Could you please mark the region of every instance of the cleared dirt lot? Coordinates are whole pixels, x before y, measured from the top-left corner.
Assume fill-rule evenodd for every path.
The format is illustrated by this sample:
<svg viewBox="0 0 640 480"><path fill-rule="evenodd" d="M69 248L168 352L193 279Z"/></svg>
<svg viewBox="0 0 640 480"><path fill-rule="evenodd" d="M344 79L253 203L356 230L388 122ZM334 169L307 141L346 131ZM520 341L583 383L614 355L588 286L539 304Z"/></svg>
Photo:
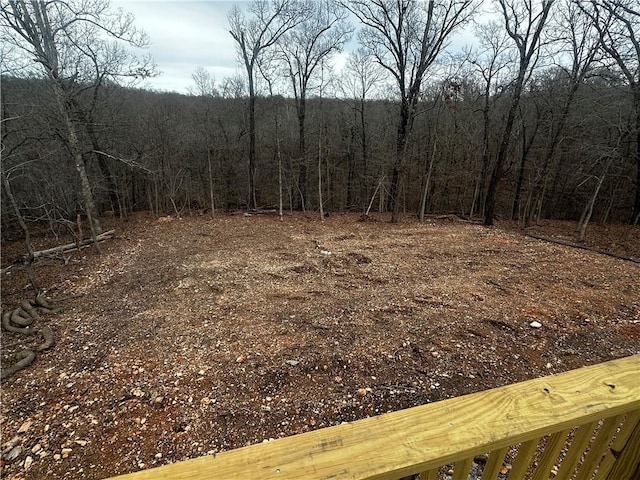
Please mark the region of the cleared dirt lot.
<svg viewBox="0 0 640 480"><path fill-rule="evenodd" d="M199 456L562 371L640 352L640 264L530 238L514 230L438 219L422 224L408 218L396 226L383 221L360 222L358 215L336 215L322 222L301 216L278 218L240 215L160 221L142 215L116 226L117 238L104 244L102 256L87 250L74 254L66 265L54 260L42 260L35 272L52 299L77 295L60 303L66 311L39 319L54 329L57 345L2 384L2 442L15 438L23 448L18 458L1 466L5 478L99 478ZM598 247L640 259L640 229L627 227L595 228L591 235ZM26 276L17 268L2 278L2 307L13 308L28 295ZM3 362L9 362L16 351L42 341L3 332ZM562 236L563 224L547 223L535 233ZM7 246L3 257L10 258L20 246ZM23 466L26 456L33 457L27 472Z"/></svg>

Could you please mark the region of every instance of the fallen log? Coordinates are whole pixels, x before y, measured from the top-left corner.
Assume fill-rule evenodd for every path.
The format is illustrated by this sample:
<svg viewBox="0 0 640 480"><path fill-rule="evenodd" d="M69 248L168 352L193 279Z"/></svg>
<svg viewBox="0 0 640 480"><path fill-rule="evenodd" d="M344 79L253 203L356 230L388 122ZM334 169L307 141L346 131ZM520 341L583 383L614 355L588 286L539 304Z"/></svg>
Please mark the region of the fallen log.
<svg viewBox="0 0 640 480"><path fill-rule="evenodd" d="M535 239L548 242L583 250L589 251L617 259L631 262L635 263L640 264L640 259L637 258L619 255L608 251L596 248L583 244L579 244L564 240L555 238L548 237L525 233L524 235Z"/></svg>
<svg viewBox="0 0 640 480"><path fill-rule="evenodd" d="M67 244L39 251L33 252L33 258L37 258L51 254L67 252L91 246L94 244L94 240L90 238L81 241ZM113 238L116 230L110 230L97 236L96 241L100 243Z"/></svg>

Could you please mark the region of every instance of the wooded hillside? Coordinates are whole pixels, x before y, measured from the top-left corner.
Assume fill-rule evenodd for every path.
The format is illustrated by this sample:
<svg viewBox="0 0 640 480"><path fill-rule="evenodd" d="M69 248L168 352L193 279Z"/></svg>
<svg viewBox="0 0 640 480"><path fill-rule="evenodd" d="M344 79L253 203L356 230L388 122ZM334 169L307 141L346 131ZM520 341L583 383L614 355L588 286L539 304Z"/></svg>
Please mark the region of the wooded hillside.
<svg viewBox="0 0 640 480"><path fill-rule="evenodd" d="M157 214L207 213L218 210L277 208L324 212L351 211L392 211L396 214L453 213L484 218L486 224L496 218L518 219L524 227L541 218L637 223L640 212L638 35L639 14L632 1L602 1L585 6L573 2L544 2L530 11L519 3L500 0L493 4L497 17L490 23L475 26L477 41L466 53L454 56L443 53L449 34L462 25L472 28L473 2L405 2L405 12L384 1L371 2L372 11L387 12L390 25L378 25L361 2L330 3L309 13L269 9L303 7L305 2L256 3L250 12L235 10L228 16L233 35L237 40L259 27L255 7L273 14L273 20L289 21L255 59L256 72L216 81L203 68L195 72L193 94L155 93L123 85L123 78L143 78L155 74L152 64L122 56L95 55L93 75L89 64L75 65L64 54L82 59L88 50L79 51L35 28L28 51L41 56L39 70L4 70L2 78L2 222L4 239L19 237L18 213L26 222L47 221L52 229L63 230L78 214L127 216L131 211L150 210ZM356 30L361 47L339 73L324 61ZM23 2L11 2L2 8L4 36L28 29L18 22ZM416 22L426 29L405 36L385 36L383 26L399 30ZM324 39L324 51L286 49L307 39ZM52 69L51 50L36 53L38 41L45 39L58 46L57 69ZM396 59L391 53L395 42L408 54ZM101 45L98 37L88 37L86 44ZM305 62L318 68L296 71ZM50 13L50 26L63 20ZM346 14L360 22L349 27ZM95 235L100 233L99 222L93 221ZM129 41L140 46L144 39Z"/></svg>

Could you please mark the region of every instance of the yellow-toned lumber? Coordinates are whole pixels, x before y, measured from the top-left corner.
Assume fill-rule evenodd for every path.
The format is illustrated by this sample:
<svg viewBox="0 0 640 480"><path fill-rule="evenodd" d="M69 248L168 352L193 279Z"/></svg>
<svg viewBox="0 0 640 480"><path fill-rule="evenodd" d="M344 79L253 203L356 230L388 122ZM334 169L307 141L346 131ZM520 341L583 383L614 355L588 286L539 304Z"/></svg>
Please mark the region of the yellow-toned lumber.
<svg viewBox="0 0 640 480"><path fill-rule="evenodd" d="M509 473L509 480L522 480L527 472L528 468L540 442L541 438L535 438L520 445L517 456L512 466L512 469Z"/></svg>
<svg viewBox="0 0 640 480"><path fill-rule="evenodd" d="M454 466L454 471L453 475L452 480L466 480L468 477L471 469L473 465L473 457L469 457L456 462Z"/></svg>
<svg viewBox="0 0 640 480"><path fill-rule="evenodd" d="M612 440L613 435L623 419L623 414L606 419L603 423L600 428L595 439L589 447L587 455L577 471L576 480L588 480L592 478L595 471L605 455L605 452Z"/></svg>
<svg viewBox="0 0 640 480"><path fill-rule="evenodd" d="M614 441L607 452L604 459L598 467L598 471L593 480L603 480L607 479L608 475L620 454L623 450L638 423L640 423L640 410L628 413L623 424ZM640 444L636 447L640 452Z"/></svg>
<svg viewBox="0 0 640 480"><path fill-rule="evenodd" d="M576 433L556 475L557 478L571 478L587 447L593 436L595 430L598 425L598 421L594 421L580 426Z"/></svg>
<svg viewBox="0 0 640 480"><path fill-rule="evenodd" d="M433 469L428 471L419 473L419 477L418 480L437 480L438 469Z"/></svg>
<svg viewBox="0 0 640 480"><path fill-rule="evenodd" d="M491 452L489 454L488 460L483 470L481 480L494 480L498 475L499 471L502 466L507 452L509 447L505 447Z"/></svg>
<svg viewBox="0 0 640 480"><path fill-rule="evenodd" d="M610 472L607 480L617 480L621 479L636 480L640 477L640 423L637 423L632 433Z"/></svg>
<svg viewBox="0 0 640 480"><path fill-rule="evenodd" d="M226 452L122 476L119 480L191 480L236 478L249 479L395 479L421 471L425 471L484 452L503 448L512 444L524 442L599 419L640 409L640 354L579 369L554 376L546 377L374 417Z"/></svg>
<svg viewBox="0 0 640 480"><path fill-rule="evenodd" d="M566 429L551 435L545 446L540 459L536 468L533 480L547 480L553 467L554 467L556 461L570 431L570 429Z"/></svg>

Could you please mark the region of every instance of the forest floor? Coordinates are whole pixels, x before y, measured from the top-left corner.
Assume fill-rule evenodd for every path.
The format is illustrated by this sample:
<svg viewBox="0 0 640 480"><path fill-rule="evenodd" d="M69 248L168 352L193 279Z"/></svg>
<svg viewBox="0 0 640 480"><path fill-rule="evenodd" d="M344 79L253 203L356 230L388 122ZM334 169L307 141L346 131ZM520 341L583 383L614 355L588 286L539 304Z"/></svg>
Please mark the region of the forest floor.
<svg viewBox="0 0 640 480"><path fill-rule="evenodd" d="M53 348L40 354L33 364L3 381L0 426L4 451L10 441L18 458L0 461L2 478L102 478L217 452L606 361L640 352L640 264L528 237L508 222L492 228L448 219L431 219L423 224L405 217L400 224L389 224L387 216L361 223L357 214L334 215L322 222L300 215L284 217L229 215L166 220L140 214L123 223L106 219L104 229L116 228L116 238L103 243L101 256L89 248L73 254L65 260L41 259L35 266L36 276L47 293L65 312L43 316L36 324L52 326L57 341ZM593 225L587 232L589 246L640 260L640 228ZM6 311L32 295L22 268L14 267L2 275L2 306ZM18 350L41 343L41 339L2 332L4 367ZM573 239L573 223L545 222L531 233ZM3 245L3 267L23 251L20 243ZM37 238L38 249L56 242Z"/></svg>

